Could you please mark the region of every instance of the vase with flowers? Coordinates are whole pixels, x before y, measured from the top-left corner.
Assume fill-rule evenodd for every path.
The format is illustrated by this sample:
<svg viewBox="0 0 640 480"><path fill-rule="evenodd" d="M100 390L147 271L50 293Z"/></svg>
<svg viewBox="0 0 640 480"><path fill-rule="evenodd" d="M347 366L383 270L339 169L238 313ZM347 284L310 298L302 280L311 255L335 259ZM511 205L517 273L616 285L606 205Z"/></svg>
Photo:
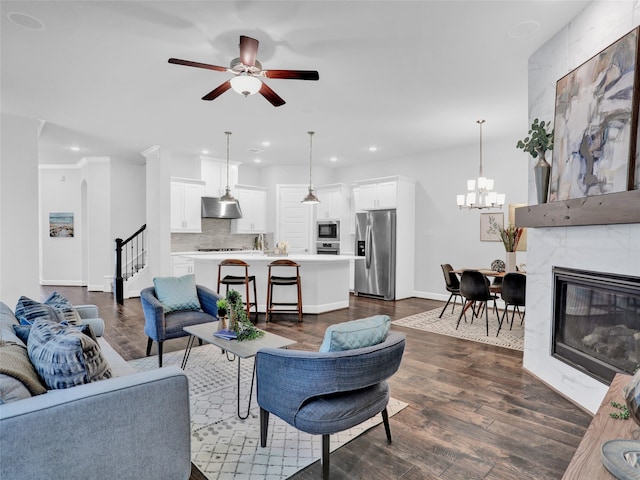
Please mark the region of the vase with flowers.
<svg viewBox="0 0 640 480"><path fill-rule="evenodd" d="M530 154L534 159L538 158L538 161L534 167L535 182L536 186L538 204L546 203L548 194L551 166L545 159L546 152L553 149L554 139L554 132L550 122L540 121L537 117L533 122L528 132L528 136L523 139L518 141L516 147Z"/></svg>
<svg viewBox="0 0 640 480"><path fill-rule="evenodd" d="M510 224L505 228L497 223L493 217L490 220L491 229L498 234L505 248L506 253L505 272L514 272L517 270L516 263L516 253L517 247L523 232L523 228L514 226L515 225Z"/></svg>

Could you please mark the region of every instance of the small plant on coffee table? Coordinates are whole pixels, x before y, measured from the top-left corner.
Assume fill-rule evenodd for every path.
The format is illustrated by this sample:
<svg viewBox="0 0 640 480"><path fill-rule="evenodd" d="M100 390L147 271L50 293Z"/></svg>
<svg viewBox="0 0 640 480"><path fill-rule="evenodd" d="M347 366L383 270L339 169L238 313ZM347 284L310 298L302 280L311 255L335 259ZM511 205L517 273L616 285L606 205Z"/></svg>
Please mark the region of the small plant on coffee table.
<svg viewBox="0 0 640 480"><path fill-rule="evenodd" d="M227 300L230 306L231 320L230 329L236 333L238 341L249 340L255 339L264 336L264 331L257 329L248 318L244 305L243 305L240 293L232 289L227 294Z"/></svg>

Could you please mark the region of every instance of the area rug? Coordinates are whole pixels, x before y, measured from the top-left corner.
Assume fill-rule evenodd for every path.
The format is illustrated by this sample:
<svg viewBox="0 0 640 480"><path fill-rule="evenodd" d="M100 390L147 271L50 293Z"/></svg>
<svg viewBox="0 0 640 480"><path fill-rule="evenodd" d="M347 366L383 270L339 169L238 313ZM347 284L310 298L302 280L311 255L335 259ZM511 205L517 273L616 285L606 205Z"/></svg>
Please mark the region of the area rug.
<svg viewBox="0 0 640 480"><path fill-rule="evenodd" d="M520 319L517 313L514 319L512 331L509 329L510 323L505 322L497 338L498 322L492 309L489 310L489 335L486 334L486 323L484 314L479 318L472 318L471 309L466 312L467 322L463 317L457 330L456 325L461 307L457 306L453 315L449 306L446 312L439 318L441 309L431 310L393 321L391 324L473 341L523 351L524 345L524 325L520 325ZM509 320L511 317L511 310L509 310ZM502 316L502 311L497 312Z"/></svg>
<svg viewBox="0 0 640 480"><path fill-rule="evenodd" d="M209 345L203 345L192 349L185 371L189 379L192 432L191 446L192 462L211 480L274 480L285 479L321 458L321 437L309 435L290 426L271 414L268 432L269 436L265 449L260 446L259 408L256 401L255 386L248 419L240 420L237 415L237 363L229 361L219 348ZM331 436L331 451L338 449L364 432L382 422L381 414L354 428ZM246 414L254 359L248 359L241 362L241 414ZM158 368L157 355L127 362L139 372ZM181 365L184 351L164 353L163 366ZM393 416L408 405L391 397L388 407L389 416Z"/></svg>

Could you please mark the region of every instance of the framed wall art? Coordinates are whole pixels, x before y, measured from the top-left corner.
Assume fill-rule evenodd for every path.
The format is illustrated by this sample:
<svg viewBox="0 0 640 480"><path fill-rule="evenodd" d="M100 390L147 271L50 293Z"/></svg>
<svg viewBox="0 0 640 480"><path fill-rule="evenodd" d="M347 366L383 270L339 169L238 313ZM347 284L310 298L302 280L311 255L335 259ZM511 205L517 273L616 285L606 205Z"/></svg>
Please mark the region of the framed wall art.
<svg viewBox="0 0 640 480"><path fill-rule="evenodd" d="M549 201L558 201L630 190L634 188L635 160L638 137L638 77L635 72L638 67L639 26L558 81L556 87L553 157Z"/></svg>
<svg viewBox="0 0 640 480"><path fill-rule="evenodd" d="M504 228L504 215L501 211L500 213L480 213L480 241L489 241L498 242L502 241L500 236L499 231L496 227Z"/></svg>
<svg viewBox="0 0 640 480"><path fill-rule="evenodd" d="M74 237L74 213L64 212L60 213L49 213L49 221L50 237Z"/></svg>

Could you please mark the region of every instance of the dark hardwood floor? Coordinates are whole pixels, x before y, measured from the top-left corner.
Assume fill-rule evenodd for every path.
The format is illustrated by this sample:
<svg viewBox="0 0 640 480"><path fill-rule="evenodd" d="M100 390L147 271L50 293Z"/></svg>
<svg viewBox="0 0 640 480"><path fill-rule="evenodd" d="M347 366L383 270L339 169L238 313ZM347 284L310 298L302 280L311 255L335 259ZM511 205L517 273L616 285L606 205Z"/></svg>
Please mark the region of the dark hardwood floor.
<svg viewBox="0 0 640 480"><path fill-rule="evenodd" d="M378 426L331 454L331 479L336 480L357 479L378 480L470 479L535 480L561 478L591 419L589 415L522 370L522 352L400 327L392 327L407 334L407 345L400 370L390 381L392 395L410 405L391 419L393 443L388 446L382 425ZM274 321L266 325L261 314L258 327L297 340L301 349L316 349L320 346L324 330L331 324L378 314L387 314L395 319L443 306L442 302L414 298L394 302L352 297L350 308L318 315L305 315L303 324L298 324L294 315L274 316ZM98 305L106 326L105 338L127 360L145 356L146 338L143 331L144 321L139 299L127 299L124 306L117 306L111 294L90 292L81 287L42 287L43 296L56 289L76 304L91 303ZM322 473L317 462L290 478L297 480L319 479ZM186 346L186 338L166 342L165 351L179 350ZM191 480L205 479L195 468Z"/></svg>

